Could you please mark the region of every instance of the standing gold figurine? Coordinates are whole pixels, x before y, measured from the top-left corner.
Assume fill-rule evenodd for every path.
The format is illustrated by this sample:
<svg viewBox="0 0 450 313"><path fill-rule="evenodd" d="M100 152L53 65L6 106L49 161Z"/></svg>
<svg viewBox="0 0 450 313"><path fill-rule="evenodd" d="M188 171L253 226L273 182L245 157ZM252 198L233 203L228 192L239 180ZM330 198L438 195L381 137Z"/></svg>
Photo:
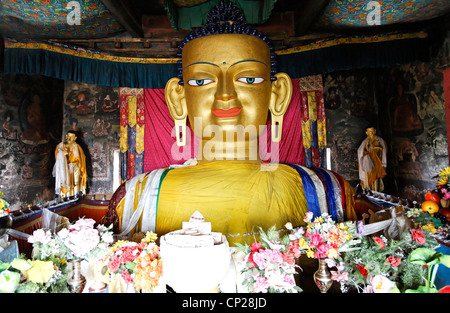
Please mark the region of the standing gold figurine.
<svg viewBox="0 0 450 313"><path fill-rule="evenodd" d="M77 194L86 192L86 182L87 178L86 165L86 160L85 155L81 147L76 142L77 137L75 131L68 131L66 135L66 140L58 145L55 150L55 159L56 161L53 170L53 175L55 178L55 193L62 197L69 196L73 196Z"/></svg>
<svg viewBox="0 0 450 313"><path fill-rule="evenodd" d="M387 154L386 142L380 137L376 135L376 131L374 127L368 127L366 131L367 138L363 140L363 141L358 149L359 175L361 185L364 189L368 189L380 192L384 190L384 185L382 178L386 176Z"/></svg>

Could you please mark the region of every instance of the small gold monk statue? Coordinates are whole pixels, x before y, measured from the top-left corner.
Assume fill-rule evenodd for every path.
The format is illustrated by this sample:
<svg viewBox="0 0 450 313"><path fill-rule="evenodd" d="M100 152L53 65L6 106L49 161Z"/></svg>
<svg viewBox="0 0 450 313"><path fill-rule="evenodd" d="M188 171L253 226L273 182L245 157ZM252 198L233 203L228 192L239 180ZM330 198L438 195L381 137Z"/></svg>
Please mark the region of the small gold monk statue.
<svg viewBox="0 0 450 313"><path fill-rule="evenodd" d="M367 138L363 140L358 150L359 174L361 185L364 189L368 189L381 192L384 190L384 184L382 179L386 174L387 156L386 158L387 150L385 141L380 137L376 135L376 131L374 127L370 127L366 129Z"/></svg>
<svg viewBox="0 0 450 313"><path fill-rule="evenodd" d="M53 170L53 175L55 178L55 192L62 197L69 196L73 196L79 194L80 192L85 193L86 189L87 172L86 171L86 160L85 155L80 145L76 143L77 137L75 131L68 131L65 137L67 139L56 146L55 153L55 159L56 161Z"/></svg>

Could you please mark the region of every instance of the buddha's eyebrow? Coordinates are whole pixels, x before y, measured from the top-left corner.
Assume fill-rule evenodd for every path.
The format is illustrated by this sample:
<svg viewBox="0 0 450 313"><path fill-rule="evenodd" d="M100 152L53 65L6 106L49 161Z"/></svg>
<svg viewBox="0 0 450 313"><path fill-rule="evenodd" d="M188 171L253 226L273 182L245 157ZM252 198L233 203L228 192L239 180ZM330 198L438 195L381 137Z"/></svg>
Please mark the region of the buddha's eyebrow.
<svg viewBox="0 0 450 313"><path fill-rule="evenodd" d="M258 62L263 64L267 66L268 65L264 62L259 60L253 59L245 59L234 63L231 65L230 66L230 67L240 63L247 62Z"/></svg>
<svg viewBox="0 0 450 313"><path fill-rule="evenodd" d="M218 67L219 67L218 65L210 62L198 61L200 62L194 62L190 64L189 64L183 68L186 68L192 65L197 64L205 64L212 65Z"/></svg>

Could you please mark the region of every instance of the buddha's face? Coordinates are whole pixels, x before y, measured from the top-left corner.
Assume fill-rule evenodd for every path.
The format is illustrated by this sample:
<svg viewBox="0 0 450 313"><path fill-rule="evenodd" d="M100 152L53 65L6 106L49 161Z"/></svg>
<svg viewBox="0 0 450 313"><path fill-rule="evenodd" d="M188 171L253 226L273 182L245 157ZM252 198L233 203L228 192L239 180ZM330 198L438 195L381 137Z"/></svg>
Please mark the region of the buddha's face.
<svg viewBox="0 0 450 313"><path fill-rule="evenodd" d="M187 144L181 140L183 131L177 130L185 128L187 116L195 135L201 140L197 158L216 159L246 159L257 160L259 156L253 147L258 145L260 135L266 124L269 111L272 117L272 142L280 142L282 120L290 101L292 93L292 82L286 73L277 73L275 81L271 82L270 49L264 41L254 36L238 34L217 34L193 39L184 46L182 54L183 85L179 85L179 78L171 78L166 85L165 96L170 113L175 122L175 131L178 147Z"/></svg>
<svg viewBox="0 0 450 313"><path fill-rule="evenodd" d="M254 126L259 130L259 125L266 125L271 94L270 67L270 52L266 43L260 39L249 35L229 34L221 34L212 36L201 37L193 40L186 44L183 50L182 59L184 88L186 105L190 122L197 137L205 139L205 127L212 125L219 125L224 132L234 131L237 125L242 125L244 129L249 125ZM200 129L193 124L201 120L201 134L197 133Z"/></svg>

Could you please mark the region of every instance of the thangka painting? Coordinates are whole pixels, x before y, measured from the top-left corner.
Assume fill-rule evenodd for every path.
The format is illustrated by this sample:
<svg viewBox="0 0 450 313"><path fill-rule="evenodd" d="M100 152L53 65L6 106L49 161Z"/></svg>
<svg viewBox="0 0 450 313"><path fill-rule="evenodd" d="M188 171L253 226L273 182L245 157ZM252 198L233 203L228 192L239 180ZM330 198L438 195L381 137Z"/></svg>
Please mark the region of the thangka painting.
<svg viewBox="0 0 450 313"><path fill-rule="evenodd" d="M0 138L0 184L6 200L11 204L12 209L16 209L21 206L25 208L30 204L43 203L52 199L54 195L54 180L52 176L52 171L54 163L54 149L59 141L62 128L62 112L61 105L64 87L63 81L42 76L34 75L8 74L10 75L0 75L0 123L1 127Z"/></svg>

